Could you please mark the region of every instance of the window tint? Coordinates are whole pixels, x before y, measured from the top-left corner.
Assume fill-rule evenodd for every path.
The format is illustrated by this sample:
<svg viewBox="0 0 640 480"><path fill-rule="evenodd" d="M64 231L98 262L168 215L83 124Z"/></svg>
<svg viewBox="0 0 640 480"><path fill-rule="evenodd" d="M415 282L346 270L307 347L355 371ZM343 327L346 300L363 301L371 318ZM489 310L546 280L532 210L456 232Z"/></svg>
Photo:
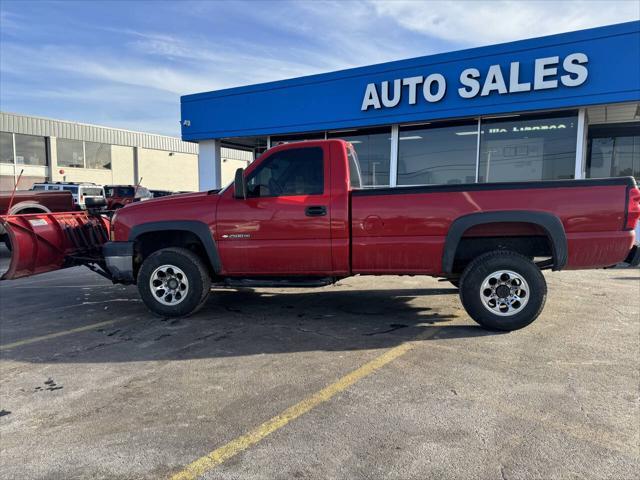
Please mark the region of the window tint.
<svg viewBox="0 0 640 480"><path fill-rule="evenodd" d="M86 167L92 169L111 169L111 146L106 144L91 142L85 142L86 163Z"/></svg>
<svg viewBox="0 0 640 480"><path fill-rule="evenodd" d="M16 158L16 164L47 166L46 141L44 137L28 135L15 134Z"/></svg>
<svg viewBox="0 0 640 480"><path fill-rule="evenodd" d="M397 185L444 184L475 183L476 171L477 129L477 122L466 122L427 126L412 126L400 127L399 134L398 169Z"/></svg>
<svg viewBox="0 0 640 480"><path fill-rule="evenodd" d="M312 148L300 148L282 151L273 154L264 161L247 179L249 197L272 197L277 196L322 194L324 189L323 153L321 148L316 147Z"/></svg>
<svg viewBox="0 0 640 480"><path fill-rule="evenodd" d="M357 154L361 171L362 182L362 186L367 187L380 187L389 186L390 159L391 145L391 127L382 127L382 128L329 132L327 138L339 138L349 142L352 144Z"/></svg>
<svg viewBox="0 0 640 480"><path fill-rule="evenodd" d="M13 141L12 134L8 132L0 132L0 163L14 163Z"/></svg>
<svg viewBox="0 0 640 480"><path fill-rule="evenodd" d="M82 188L82 193L87 196L101 196L104 194L103 193L102 189L98 188Z"/></svg>
<svg viewBox="0 0 640 480"><path fill-rule="evenodd" d="M57 141L57 164L60 166L64 166L74 168L84 168L84 161L83 142L81 141L58 138Z"/></svg>
<svg viewBox="0 0 640 480"><path fill-rule="evenodd" d="M46 189L45 185L33 185L32 190L44 190Z"/></svg>
<svg viewBox="0 0 640 480"><path fill-rule="evenodd" d="M595 178L625 176L633 176L640 181L640 122L636 123L611 126L591 127L589 134L589 153L586 172L588 178Z"/></svg>
<svg viewBox="0 0 640 480"><path fill-rule="evenodd" d="M72 192L72 194L77 194L78 192L78 187L76 186L63 186L62 188L63 190Z"/></svg>
<svg viewBox="0 0 640 480"><path fill-rule="evenodd" d="M505 119L482 120L479 177L480 182L521 181L534 181L554 179L573 179L575 171L578 114L569 115L564 112L562 115L532 116L521 116Z"/></svg>

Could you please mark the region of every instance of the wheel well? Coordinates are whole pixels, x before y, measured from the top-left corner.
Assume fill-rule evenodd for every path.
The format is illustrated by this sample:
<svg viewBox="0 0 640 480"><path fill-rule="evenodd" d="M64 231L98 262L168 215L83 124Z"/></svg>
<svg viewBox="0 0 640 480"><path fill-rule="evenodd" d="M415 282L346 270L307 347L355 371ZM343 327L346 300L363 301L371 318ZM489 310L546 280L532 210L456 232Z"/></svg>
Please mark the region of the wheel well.
<svg viewBox="0 0 640 480"><path fill-rule="evenodd" d="M554 257L553 244L548 232L537 224L525 222L497 222L483 224L471 227L464 232L456 248L453 263L453 275L459 275L472 260L483 254L496 250L507 250L516 252L535 261L543 268L551 267Z"/></svg>
<svg viewBox="0 0 640 480"><path fill-rule="evenodd" d="M158 250L171 247L180 247L185 248L193 252L201 259L211 275L213 275L213 269L206 251L202 242L196 234L187 230L160 230L162 231L145 232L136 237L134 247L134 275L137 276L137 272L140 266L147 257Z"/></svg>
<svg viewBox="0 0 640 480"><path fill-rule="evenodd" d="M25 214L46 213L50 213L42 209L36 208L38 207L28 207L15 212L14 214Z"/></svg>

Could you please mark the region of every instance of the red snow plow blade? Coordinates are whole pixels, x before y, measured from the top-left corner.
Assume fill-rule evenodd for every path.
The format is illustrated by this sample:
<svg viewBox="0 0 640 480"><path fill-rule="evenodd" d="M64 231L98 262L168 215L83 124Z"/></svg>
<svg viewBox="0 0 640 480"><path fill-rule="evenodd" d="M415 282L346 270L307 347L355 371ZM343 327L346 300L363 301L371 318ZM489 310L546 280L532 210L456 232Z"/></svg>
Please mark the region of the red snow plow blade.
<svg viewBox="0 0 640 480"><path fill-rule="evenodd" d="M103 264L101 247L109 239L109 221L106 217L98 215L90 215L85 212L65 212L61 213L14 215L0 216L0 224L5 230L11 245L11 261L8 269L0 279L5 280L20 278L78 265L95 264Z"/></svg>

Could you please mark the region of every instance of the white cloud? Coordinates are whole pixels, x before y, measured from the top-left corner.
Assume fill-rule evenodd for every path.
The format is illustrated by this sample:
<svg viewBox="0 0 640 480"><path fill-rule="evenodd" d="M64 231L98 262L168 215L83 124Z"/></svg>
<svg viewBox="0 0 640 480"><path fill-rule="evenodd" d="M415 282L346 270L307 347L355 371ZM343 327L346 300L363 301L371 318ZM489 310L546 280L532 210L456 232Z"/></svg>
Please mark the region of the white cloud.
<svg viewBox="0 0 640 480"><path fill-rule="evenodd" d="M481 45L529 38L640 19L640 2L636 0L616 1L590 1L586 0L560 1L439 1L419 2L407 0L381 1L371 0L370 4L376 15L392 20L402 27L421 34L467 45Z"/></svg>

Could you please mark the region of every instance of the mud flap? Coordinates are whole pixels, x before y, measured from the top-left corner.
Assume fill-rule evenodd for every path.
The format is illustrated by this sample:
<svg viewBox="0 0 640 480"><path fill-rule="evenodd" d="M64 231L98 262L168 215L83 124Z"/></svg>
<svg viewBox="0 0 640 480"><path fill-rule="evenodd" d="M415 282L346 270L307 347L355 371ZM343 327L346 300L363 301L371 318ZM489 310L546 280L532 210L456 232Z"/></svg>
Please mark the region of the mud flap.
<svg viewBox="0 0 640 480"><path fill-rule="evenodd" d="M11 244L11 259L8 270L2 275L1 280L15 279L83 264L104 264L100 248L109 238L109 221L105 216L91 215L86 212L65 212L61 213L14 215L0 216L0 223L4 228Z"/></svg>

